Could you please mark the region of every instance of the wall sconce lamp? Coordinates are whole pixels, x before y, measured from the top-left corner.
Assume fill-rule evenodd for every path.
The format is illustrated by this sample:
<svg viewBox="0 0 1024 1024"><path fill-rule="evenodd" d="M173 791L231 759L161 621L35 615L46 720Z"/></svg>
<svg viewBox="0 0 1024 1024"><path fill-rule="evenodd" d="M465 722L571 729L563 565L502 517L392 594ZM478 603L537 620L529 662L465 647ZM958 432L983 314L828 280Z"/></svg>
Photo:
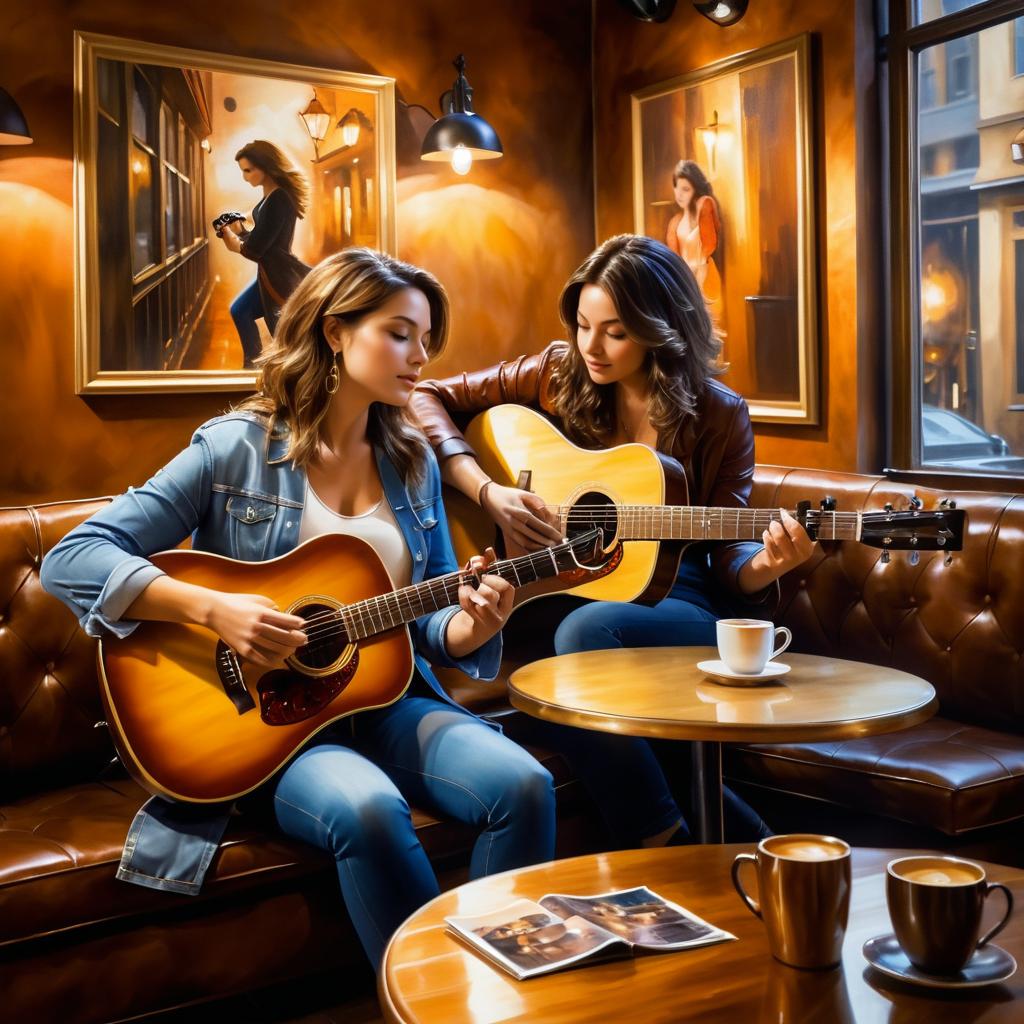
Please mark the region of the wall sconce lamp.
<svg viewBox="0 0 1024 1024"><path fill-rule="evenodd" d="M314 89L313 96L303 111L299 114L312 141L314 149L315 159L319 160L319 145L325 138L329 130L331 117L329 113L319 100Z"/></svg>
<svg viewBox="0 0 1024 1024"><path fill-rule="evenodd" d="M1020 164L1024 164L1024 127L1015 135L1011 143L1011 157L1014 162Z"/></svg>
<svg viewBox="0 0 1024 1024"><path fill-rule="evenodd" d="M496 159L503 155L502 145L495 131L487 121L472 110L472 89L465 76L465 57L460 54L453 63L459 73L452 87L440 97L441 116L428 130L424 138L420 155L422 160L436 162L451 162L452 170L461 175L468 174L474 159ZM408 104L424 109L421 104Z"/></svg>
<svg viewBox="0 0 1024 1024"><path fill-rule="evenodd" d="M722 27L734 24L742 18L747 10L749 0L693 0L693 5L700 14Z"/></svg>
<svg viewBox="0 0 1024 1024"><path fill-rule="evenodd" d="M33 140L26 121L20 108L11 95L0 87L0 145L20 145L31 144Z"/></svg>
<svg viewBox="0 0 1024 1024"><path fill-rule="evenodd" d="M348 147L355 146L358 141L361 128L372 132L373 124L362 111L352 107L337 123L337 127L341 130L343 146Z"/></svg>
<svg viewBox="0 0 1024 1024"><path fill-rule="evenodd" d="M712 119L710 123L699 128L698 129L705 148L712 174L715 170L716 154L720 122L719 122L717 110L714 110Z"/></svg>
<svg viewBox="0 0 1024 1024"><path fill-rule="evenodd" d="M646 22L661 23L667 21L674 11L676 4L676 0L620 0L620 3L638 19Z"/></svg>

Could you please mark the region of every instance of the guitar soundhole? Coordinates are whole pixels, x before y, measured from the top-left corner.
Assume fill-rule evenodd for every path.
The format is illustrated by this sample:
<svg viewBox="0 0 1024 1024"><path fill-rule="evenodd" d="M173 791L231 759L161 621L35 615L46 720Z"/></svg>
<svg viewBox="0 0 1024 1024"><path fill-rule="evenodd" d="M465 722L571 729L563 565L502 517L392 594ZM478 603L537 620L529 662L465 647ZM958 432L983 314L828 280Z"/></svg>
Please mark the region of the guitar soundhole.
<svg viewBox="0 0 1024 1024"><path fill-rule="evenodd" d="M571 539L595 527L602 528L604 549L609 550L614 543L618 533L618 511L616 505L608 495L598 492L585 492L576 499L567 516L567 535Z"/></svg>
<svg viewBox="0 0 1024 1024"><path fill-rule="evenodd" d="M271 672L261 678L257 685L260 703L260 714L263 721L270 726L288 725L303 721L316 715L342 692L351 680L358 665L358 650L354 650L350 659L340 670L326 675L313 677L305 676L299 673L280 670Z"/></svg>
<svg viewBox="0 0 1024 1024"><path fill-rule="evenodd" d="M293 660L303 667L315 672L328 668L339 660L349 643L348 637L342 621L335 608L320 603L311 603L295 609L293 613L306 620L305 631L309 642L295 652Z"/></svg>

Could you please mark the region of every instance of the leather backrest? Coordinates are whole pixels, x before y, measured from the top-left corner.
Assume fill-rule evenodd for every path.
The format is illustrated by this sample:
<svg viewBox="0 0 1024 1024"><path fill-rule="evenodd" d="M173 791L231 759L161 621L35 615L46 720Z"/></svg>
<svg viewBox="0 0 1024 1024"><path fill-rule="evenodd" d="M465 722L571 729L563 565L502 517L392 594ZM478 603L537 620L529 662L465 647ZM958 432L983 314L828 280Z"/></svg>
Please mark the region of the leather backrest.
<svg viewBox="0 0 1024 1024"><path fill-rule="evenodd" d="M853 542L821 543L810 560L783 580L779 621L794 631L794 649L893 666L926 678L936 687L944 717L1024 734L1024 495L983 492L945 492L896 483L880 477L758 465L751 506L793 509L801 499L817 502L828 494L836 497L838 511L879 511L887 501L902 510L916 494L927 508L935 508L943 497L952 498L968 515L964 548L947 567L942 552L922 552L915 567L906 553L892 553L890 564L882 564L880 550Z"/></svg>
<svg viewBox="0 0 1024 1024"><path fill-rule="evenodd" d="M96 643L81 631L72 613L60 602L43 591L38 574L43 556L73 527L103 506L109 498L0 510L0 800L9 800L26 793L42 791L93 777L114 755L106 730L95 726L103 717L96 672Z"/></svg>

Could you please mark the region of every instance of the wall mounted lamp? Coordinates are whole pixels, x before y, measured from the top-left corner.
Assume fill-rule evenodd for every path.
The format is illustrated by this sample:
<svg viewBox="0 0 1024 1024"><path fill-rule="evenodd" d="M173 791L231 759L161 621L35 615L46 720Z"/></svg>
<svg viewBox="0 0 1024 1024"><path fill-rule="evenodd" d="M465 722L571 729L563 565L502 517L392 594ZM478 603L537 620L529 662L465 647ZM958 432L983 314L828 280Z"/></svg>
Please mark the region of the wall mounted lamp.
<svg viewBox="0 0 1024 1024"><path fill-rule="evenodd" d="M465 57L460 54L453 63L458 73L452 88L440 96L441 115L428 130L422 143L420 156L422 160L434 162L450 162L454 171L461 175L468 173L474 160L501 158L503 154L502 145L493 127L472 109L472 89L465 76ZM429 110L420 104L405 104L423 109L433 117Z"/></svg>
<svg viewBox="0 0 1024 1024"><path fill-rule="evenodd" d="M1015 163L1024 164L1024 128L1022 128L1015 136L1011 142L1011 158Z"/></svg>
<svg viewBox="0 0 1024 1024"><path fill-rule="evenodd" d="M355 108L351 108L337 123L337 127L341 130L343 146L352 147L358 142L361 129L372 131L373 127L372 123L363 112Z"/></svg>
<svg viewBox="0 0 1024 1024"><path fill-rule="evenodd" d="M319 144L325 139L329 129L331 117L329 113L319 100L314 89L313 96L303 111L299 114L312 141L314 149L315 159L319 159Z"/></svg>
<svg viewBox="0 0 1024 1024"><path fill-rule="evenodd" d="M621 4L637 18L642 21L660 23L667 21L674 11L676 4L676 0L620 0Z"/></svg>
<svg viewBox="0 0 1024 1024"><path fill-rule="evenodd" d="M706 151L711 171L715 172L716 154L720 124L717 110L713 110L712 120L706 125L700 126L698 130Z"/></svg>
<svg viewBox="0 0 1024 1024"><path fill-rule="evenodd" d="M33 139L21 109L9 93L0 87L0 145L23 145L32 143Z"/></svg>
<svg viewBox="0 0 1024 1024"><path fill-rule="evenodd" d="M702 15L720 26L726 26L734 24L742 18L747 10L749 0L693 0L693 6Z"/></svg>

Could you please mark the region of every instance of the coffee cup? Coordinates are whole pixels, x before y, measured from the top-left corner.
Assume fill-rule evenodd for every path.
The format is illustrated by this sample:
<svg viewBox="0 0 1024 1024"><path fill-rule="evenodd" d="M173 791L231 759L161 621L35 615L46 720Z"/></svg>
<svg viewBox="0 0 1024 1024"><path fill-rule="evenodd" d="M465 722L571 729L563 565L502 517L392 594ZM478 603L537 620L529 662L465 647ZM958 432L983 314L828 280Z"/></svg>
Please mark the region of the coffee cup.
<svg viewBox="0 0 1024 1024"><path fill-rule="evenodd" d="M834 967L840 962L842 945L848 918L851 887L850 847L840 838L814 834L792 834L768 837L758 844L755 854L740 853L732 864L732 882L749 910L765 922L771 953L776 959L792 967L818 969ZM759 899L755 900L745 890L740 880L740 871L746 862L755 865Z"/></svg>
<svg viewBox="0 0 1024 1024"><path fill-rule="evenodd" d="M897 940L913 965L928 974L941 975L955 974L964 968L977 948L984 946L1006 926L1013 909L1013 896L1003 884L987 882L985 869L977 863L950 856L922 855L904 857L892 861L887 865L886 889L889 912ZM979 940L982 915L987 895L998 889L1006 896L1007 908L1003 918Z"/></svg>
<svg viewBox="0 0 1024 1024"><path fill-rule="evenodd" d="M718 620L716 624L717 645L720 658L730 671L739 674L756 675L763 671L766 664L787 649L792 640L792 634L787 627L775 627L772 622L765 620L735 618ZM784 638L780 646L774 646L780 634Z"/></svg>

